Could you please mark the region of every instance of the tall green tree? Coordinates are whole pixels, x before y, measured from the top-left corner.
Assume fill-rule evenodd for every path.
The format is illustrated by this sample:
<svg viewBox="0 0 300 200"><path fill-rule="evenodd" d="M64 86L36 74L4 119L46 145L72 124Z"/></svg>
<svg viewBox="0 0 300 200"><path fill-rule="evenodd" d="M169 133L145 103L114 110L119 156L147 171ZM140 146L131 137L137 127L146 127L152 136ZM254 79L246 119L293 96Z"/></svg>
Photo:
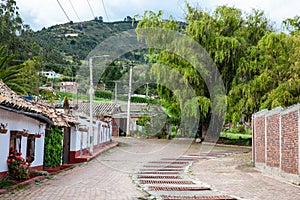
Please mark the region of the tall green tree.
<svg viewBox="0 0 300 200"><path fill-rule="evenodd" d="M36 70L38 61L34 60L29 60L21 64L15 65L11 65L15 56L12 56L8 54L6 49L3 45L0 49L0 80L2 81L9 87L16 92L20 94L26 94L24 95L33 94L37 94L38 90L39 82L38 72L37 69Z"/></svg>
<svg viewBox="0 0 300 200"><path fill-rule="evenodd" d="M30 32L31 32L30 28L28 25L24 25L22 19L19 14L17 5L15 0L1 0L0 9L0 46L4 45L8 46L6 50L12 53L16 54L25 53L26 46L30 44L26 41L22 40L21 36Z"/></svg>
<svg viewBox="0 0 300 200"><path fill-rule="evenodd" d="M201 104L200 111L200 115L203 123L209 111L210 101L205 95L206 90L204 81L198 71L193 67L192 63L187 62L179 56L166 50L161 50L149 49L149 62L154 63L150 71L150 76L158 80L157 90L158 94L161 99L160 103L167 109L168 116L170 117L169 121L176 125L179 125L182 117L191 120L185 120L187 124L181 124L181 127L184 134L196 134L190 132L193 121L197 121L198 111L197 105ZM148 28L160 28L166 30L182 31L180 24L171 18L168 20L163 20L162 17L163 13L161 12L155 13L147 10L136 28L138 32ZM155 34L148 34L149 38L146 38L149 43L159 42L160 39L164 40L164 38L160 38L159 32ZM194 94L195 92L195 97L189 100L190 94L187 85L190 85L193 89ZM168 87L169 83L175 83L179 87L171 89ZM177 49L177 51L185 52L185 49ZM185 46L179 43L178 48ZM171 69L164 67L160 67L164 65L172 68ZM175 43L173 46L177 46Z"/></svg>
<svg viewBox="0 0 300 200"><path fill-rule="evenodd" d="M270 109L280 106L284 107L292 105L300 101L300 89L299 85L300 81L300 59L299 55L300 44L299 35L295 34L291 35L284 33L271 32L267 34L259 40L258 44L248 49L248 55L243 57L243 59L237 71L233 87L229 93L229 111L228 115L230 117L229 121L238 122L242 116L242 120L250 121L251 117L253 113L265 108Z"/></svg>
<svg viewBox="0 0 300 200"><path fill-rule="evenodd" d="M226 93L230 95L232 89L245 78L252 79L254 75L251 77L240 72L243 67L247 65L249 54L253 56L259 54L254 50L262 38L269 34L273 30L263 12L258 10L254 10L249 14L244 14L241 10L225 6L218 7L211 13L205 11L201 9L196 9L187 4L186 26L180 26L173 20L162 20L162 13L146 12L137 26L137 30L145 28L154 27L181 31L191 37L205 49L214 61L218 68L222 76L226 89ZM210 95L203 78L192 65L192 63L188 63L178 56L166 51L159 51L150 49L150 62L158 64L164 64L177 70L185 79L195 92L196 98L191 101L197 101L200 109L200 124L204 127L208 125L210 118ZM180 121L181 116L185 115L194 116L197 109L190 105L195 105L188 101L185 105L181 105L182 111L178 110L181 100L175 97L174 91L170 91L165 86L158 85L158 93L163 100L163 104L177 121ZM171 77L172 73L168 70L157 68L153 64L152 74L158 77ZM235 104L230 104L229 112L227 117L228 121L232 121L232 118L239 118L241 110L236 112ZM230 102L238 101L241 96L233 96ZM156 40L159 38L150 38L150 40Z"/></svg>

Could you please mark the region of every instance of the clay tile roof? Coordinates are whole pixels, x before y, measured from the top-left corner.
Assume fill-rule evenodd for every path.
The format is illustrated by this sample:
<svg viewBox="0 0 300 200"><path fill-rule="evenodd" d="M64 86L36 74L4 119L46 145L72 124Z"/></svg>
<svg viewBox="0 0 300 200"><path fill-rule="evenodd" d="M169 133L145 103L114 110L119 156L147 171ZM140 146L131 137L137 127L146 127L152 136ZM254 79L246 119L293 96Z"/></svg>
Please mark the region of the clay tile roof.
<svg viewBox="0 0 300 200"><path fill-rule="evenodd" d="M93 106L93 115L94 117L98 117L102 115L105 116L111 116L116 113L118 113L120 112L120 108L117 104L113 103L94 103ZM90 104L88 103L79 103L78 106L77 112L80 113L84 114L89 115L90 107L89 108Z"/></svg>
<svg viewBox="0 0 300 200"><path fill-rule="evenodd" d="M78 123L76 119L72 116L60 113L60 112L49 106L42 104L36 103L32 101L27 100L18 95L13 91L6 85L1 80L0 82L0 105L14 110L23 111L27 113L31 113L40 115L45 117L49 119L53 124L54 125L62 127L70 127L70 125Z"/></svg>

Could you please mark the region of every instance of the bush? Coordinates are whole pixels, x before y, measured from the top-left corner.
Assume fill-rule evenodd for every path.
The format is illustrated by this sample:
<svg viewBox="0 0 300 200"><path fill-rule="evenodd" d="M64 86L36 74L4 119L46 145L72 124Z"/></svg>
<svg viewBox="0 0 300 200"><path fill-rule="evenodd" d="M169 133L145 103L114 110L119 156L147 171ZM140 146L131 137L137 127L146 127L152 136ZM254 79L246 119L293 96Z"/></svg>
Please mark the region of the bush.
<svg viewBox="0 0 300 200"><path fill-rule="evenodd" d="M56 167L61 165L61 159L63 147L62 144L63 136L63 132L57 127L52 127L50 131L50 134L45 137L45 143L44 162L44 167Z"/></svg>
<svg viewBox="0 0 300 200"><path fill-rule="evenodd" d="M243 126L239 126L235 128L226 129L223 131L227 133L240 134L250 134L251 136L252 132L250 129L245 129L245 127Z"/></svg>
<svg viewBox="0 0 300 200"><path fill-rule="evenodd" d="M22 157L22 153L20 152L15 152L15 150L11 148L10 151L7 161L9 173L11 178L18 180L25 180L29 179L29 168L30 164L23 158Z"/></svg>
<svg viewBox="0 0 300 200"><path fill-rule="evenodd" d="M132 102L137 103L148 103L148 99L142 97L132 96L131 99Z"/></svg>
<svg viewBox="0 0 300 200"><path fill-rule="evenodd" d="M108 91L98 90L95 91L95 96L99 98L110 99L112 99L112 92Z"/></svg>

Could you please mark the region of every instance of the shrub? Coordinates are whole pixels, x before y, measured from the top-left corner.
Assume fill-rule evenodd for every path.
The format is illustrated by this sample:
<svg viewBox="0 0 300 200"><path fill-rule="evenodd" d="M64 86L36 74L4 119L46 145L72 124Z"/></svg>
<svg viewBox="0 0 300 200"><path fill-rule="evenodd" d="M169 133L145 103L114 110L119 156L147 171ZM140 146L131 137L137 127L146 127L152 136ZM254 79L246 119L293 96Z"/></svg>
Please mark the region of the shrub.
<svg viewBox="0 0 300 200"><path fill-rule="evenodd" d="M110 99L112 99L112 92L108 91L98 90L95 91L95 96L99 98Z"/></svg>
<svg viewBox="0 0 300 200"><path fill-rule="evenodd" d="M10 152L7 161L9 173L11 178L18 180L25 180L29 179L29 168L30 164L23 158L22 157L22 153L20 152L15 152L15 150L14 149L10 149Z"/></svg>
<svg viewBox="0 0 300 200"><path fill-rule="evenodd" d="M49 134L45 137L45 143L44 162L44 167L56 167L61 165L61 159L63 147L62 145L63 133L58 127L52 127Z"/></svg>
<svg viewBox="0 0 300 200"><path fill-rule="evenodd" d="M132 96L131 99L132 102L137 103L148 103L148 99L142 97Z"/></svg>

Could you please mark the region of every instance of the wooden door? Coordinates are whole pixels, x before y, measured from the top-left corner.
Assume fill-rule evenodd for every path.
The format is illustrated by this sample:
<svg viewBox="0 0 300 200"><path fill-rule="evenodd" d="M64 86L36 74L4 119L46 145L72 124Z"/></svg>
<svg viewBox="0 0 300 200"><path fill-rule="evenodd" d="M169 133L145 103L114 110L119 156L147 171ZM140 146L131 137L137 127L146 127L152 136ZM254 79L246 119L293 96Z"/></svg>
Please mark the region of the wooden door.
<svg viewBox="0 0 300 200"><path fill-rule="evenodd" d="M71 128L67 127L69 128L64 128L64 132L63 147L63 164L69 164L70 147L70 142Z"/></svg>

